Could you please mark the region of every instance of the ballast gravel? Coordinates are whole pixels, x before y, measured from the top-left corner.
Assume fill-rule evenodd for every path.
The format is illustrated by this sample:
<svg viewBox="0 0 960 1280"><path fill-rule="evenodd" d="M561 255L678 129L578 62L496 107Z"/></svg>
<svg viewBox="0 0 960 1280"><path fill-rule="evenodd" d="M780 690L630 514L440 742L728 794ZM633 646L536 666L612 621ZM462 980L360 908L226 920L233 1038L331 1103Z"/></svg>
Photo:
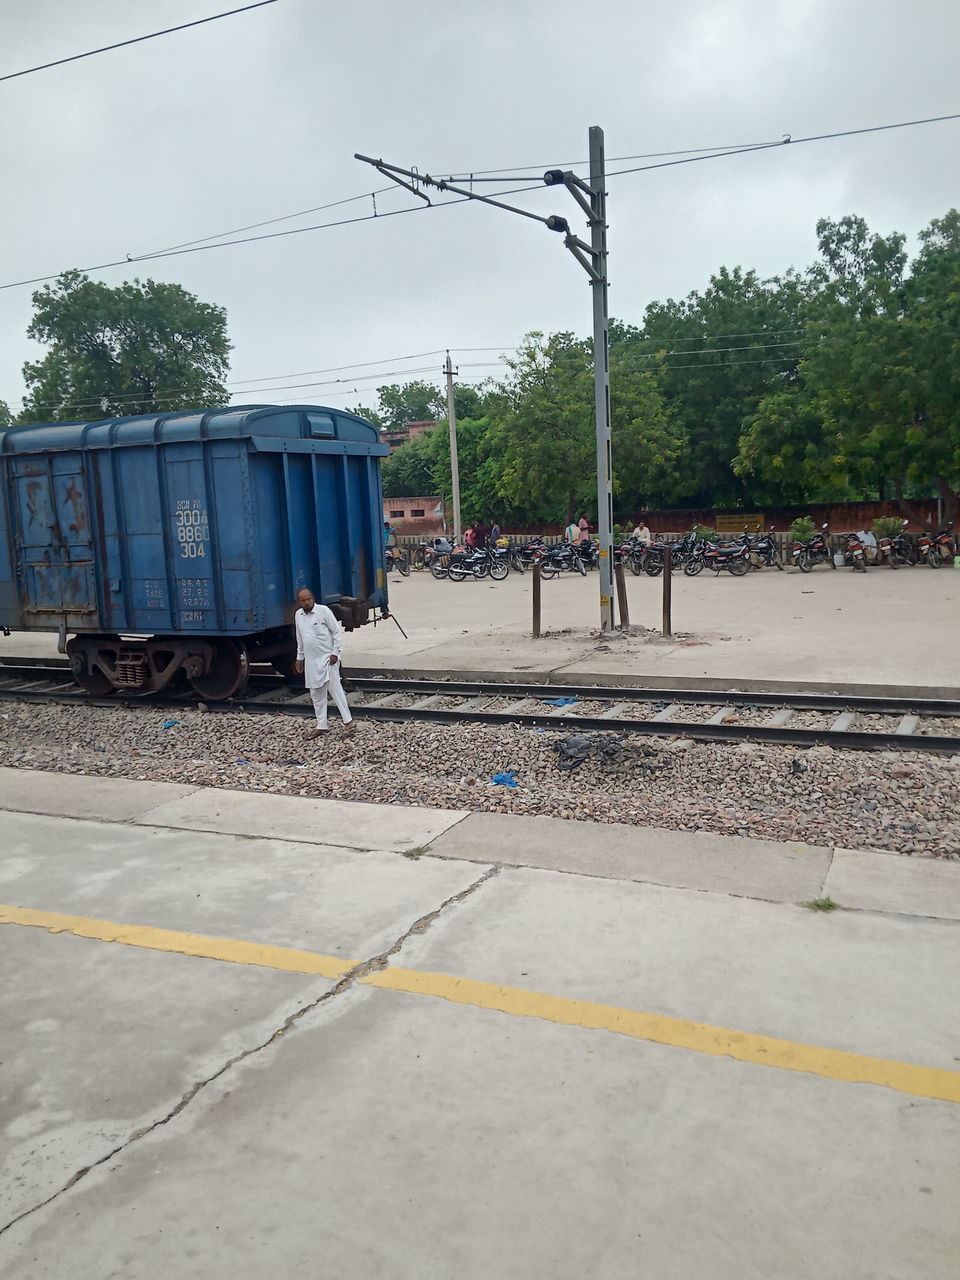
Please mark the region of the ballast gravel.
<svg viewBox="0 0 960 1280"><path fill-rule="evenodd" d="M587 758L577 767L561 768L557 747L569 731L469 724L390 723L359 719L356 733L347 737L333 714L331 732L316 742L305 741L313 720L292 714L201 710L192 705L175 710L136 706L99 707L5 702L0 705L0 765L50 771L162 781L281 794L551 816L888 851L908 855L960 859L960 758L919 753L863 752L757 744L723 744L615 733L591 734ZM493 775L514 771L517 787L494 785Z"/></svg>

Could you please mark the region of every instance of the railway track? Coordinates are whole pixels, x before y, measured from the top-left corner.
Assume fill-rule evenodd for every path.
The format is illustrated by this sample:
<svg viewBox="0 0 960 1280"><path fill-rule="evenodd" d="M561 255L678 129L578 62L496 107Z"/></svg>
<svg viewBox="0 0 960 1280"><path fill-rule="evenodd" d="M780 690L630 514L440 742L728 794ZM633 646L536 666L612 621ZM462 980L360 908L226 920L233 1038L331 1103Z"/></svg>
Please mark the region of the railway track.
<svg viewBox="0 0 960 1280"><path fill-rule="evenodd" d="M752 741L801 746L823 745L860 750L891 749L960 754L960 701L896 696L849 696L842 694L710 691L425 680L413 678L349 678L350 702L362 718L396 721L466 722L497 725L515 724L543 730L627 733L732 742ZM140 701L135 695L92 698L73 683L67 663L46 660L0 663L0 699L107 706ZM244 710L251 713L279 712L312 716L311 700L303 688L255 666L243 698L205 705L211 710ZM171 707L198 701L196 693L169 693L142 698L147 705Z"/></svg>

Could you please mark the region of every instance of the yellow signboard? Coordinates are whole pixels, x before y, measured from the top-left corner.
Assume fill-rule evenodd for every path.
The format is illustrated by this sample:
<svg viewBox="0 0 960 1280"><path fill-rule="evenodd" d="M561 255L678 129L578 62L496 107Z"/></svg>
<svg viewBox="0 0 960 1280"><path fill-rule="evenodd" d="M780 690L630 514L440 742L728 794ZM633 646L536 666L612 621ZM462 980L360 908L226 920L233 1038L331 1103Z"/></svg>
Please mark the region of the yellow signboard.
<svg viewBox="0 0 960 1280"><path fill-rule="evenodd" d="M745 529L752 533L762 531L765 526L765 518L763 514L751 513L718 514L715 518L715 527L717 532L730 533L739 533Z"/></svg>

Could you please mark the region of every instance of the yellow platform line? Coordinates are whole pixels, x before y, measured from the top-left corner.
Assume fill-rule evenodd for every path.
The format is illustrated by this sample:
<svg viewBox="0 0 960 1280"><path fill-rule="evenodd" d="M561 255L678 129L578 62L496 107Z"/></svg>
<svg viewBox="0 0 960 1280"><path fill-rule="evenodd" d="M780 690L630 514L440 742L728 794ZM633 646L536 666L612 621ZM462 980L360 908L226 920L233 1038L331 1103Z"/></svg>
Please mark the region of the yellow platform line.
<svg viewBox="0 0 960 1280"><path fill-rule="evenodd" d="M0 904L0 924L8 923L44 929L52 933L69 933L79 937L148 949L305 974L316 974L333 979L340 978L358 963L348 959L288 948L151 927L128 925L98 919L4 905Z"/></svg>
<svg viewBox="0 0 960 1280"><path fill-rule="evenodd" d="M960 1103L960 1073L776 1038L691 1021L437 973L390 967L357 979L362 984L557 1024L599 1030L704 1054L852 1083L867 1083L887 1087L907 1095ZM0 923L10 923L125 945L332 978L343 977L358 961L293 949L29 909L0 905Z"/></svg>
<svg viewBox="0 0 960 1280"><path fill-rule="evenodd" d="M960 1073L755 1034L658 1014L653 1014L436 973L391 967L358 980L363 983L386 989L428 996L520 1017L530 1017L558 1024L608 1031L634 1038L720 1057L820 1076L828 1079L885 1086L910 1095L960 1103Z"/></svg>

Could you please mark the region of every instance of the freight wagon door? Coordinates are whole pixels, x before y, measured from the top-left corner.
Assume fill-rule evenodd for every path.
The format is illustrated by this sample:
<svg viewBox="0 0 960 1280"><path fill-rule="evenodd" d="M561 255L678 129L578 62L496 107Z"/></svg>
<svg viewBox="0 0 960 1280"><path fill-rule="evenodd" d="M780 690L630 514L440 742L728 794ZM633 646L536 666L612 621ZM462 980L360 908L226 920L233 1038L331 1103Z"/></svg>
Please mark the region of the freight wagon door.
<svg viewBox="0 0 960 1280"><path fill-rule="evenodd" d="M93 551L85 483L79 453L54 454L45 457L17 459L13 464L17 499L17 552L21 598L25 613L67 615L92 613L96 608Z"/></svg>

